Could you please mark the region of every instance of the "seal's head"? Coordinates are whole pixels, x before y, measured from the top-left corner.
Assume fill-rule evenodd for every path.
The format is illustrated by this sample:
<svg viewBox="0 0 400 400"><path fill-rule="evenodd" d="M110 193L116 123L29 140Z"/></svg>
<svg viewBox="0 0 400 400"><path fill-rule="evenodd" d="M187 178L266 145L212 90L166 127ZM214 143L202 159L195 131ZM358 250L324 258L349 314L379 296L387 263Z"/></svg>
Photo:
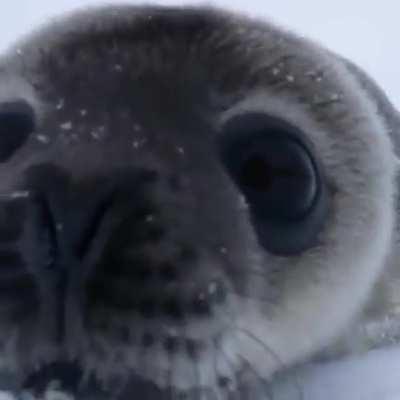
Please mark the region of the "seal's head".
<svg viewBox="0 0 400 400"><path fill-rule="evenodd" d="M189 9L114 7L72 15L53 24L12 48L2 59L0 70L0 328L1 366L25 386L64 376L79 383L82 391L94 382L122 389L155 391L153 398L160 398L169 390L187 393L201 389L223 396L254 377L267 380L275 373L310 355L336 337L364 303L384 263L392 231L394 159L386 128L371 102L340 60L317 46L268 24L213 9Z"/></svg>

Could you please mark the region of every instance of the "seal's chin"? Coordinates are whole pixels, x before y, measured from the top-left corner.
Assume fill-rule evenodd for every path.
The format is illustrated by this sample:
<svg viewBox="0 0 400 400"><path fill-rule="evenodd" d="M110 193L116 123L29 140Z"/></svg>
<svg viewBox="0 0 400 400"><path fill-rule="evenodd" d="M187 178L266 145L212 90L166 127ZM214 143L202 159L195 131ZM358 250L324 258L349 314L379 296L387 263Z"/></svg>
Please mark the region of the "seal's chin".
<svg viewBox="0 0 400 400"><path fill-rule="evenodd" d="M77 362L59 361L43 365L38 369L28 374L24 380L23 385L23 389L37 394L45 392L49 385L57 385L58 388L71 393L76 393L82 385L84 381L84 371Z"/></svg>
<svg viewBox="0 0 400 400"><path fill-rule="evenodd" d="M44 365L35 371L28 374L23 383L22 388L22 393L28 394L28 399L38 399L59 398L88 400L90 399L103 400L112 398L124 400L131 398L133 392L141 399L150 399L165 400L170 399L171 393L169 389L160 389L154 383L147 381L136 375L132 375L127 381L123 382L115 380L112 385L104 386L98 379L93 376L87 377L84 372L83 368L76 362L62 361L58 361ZM50 394L57 394L55 397Z"/></svg>

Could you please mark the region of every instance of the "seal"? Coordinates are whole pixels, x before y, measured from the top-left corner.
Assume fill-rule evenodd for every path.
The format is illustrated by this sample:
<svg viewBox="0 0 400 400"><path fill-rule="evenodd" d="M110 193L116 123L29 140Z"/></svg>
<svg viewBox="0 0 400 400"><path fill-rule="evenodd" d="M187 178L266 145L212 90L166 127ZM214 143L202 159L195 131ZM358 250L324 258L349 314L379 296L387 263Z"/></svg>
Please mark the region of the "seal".
<svg viewBox="0 0 400 400"><path fill-rule="evenodd" d="M0 59L0 325L1 369L8 372L13 390L42 390L49 381L57 380L80 398L109 393L122 399L136 395L150 399L179 398L266 399L269 383L277 373L309 359L333 344L366 312L393 257L397 160L393 143L398 123L396 112L376 85L353 65L312 42L266 22L215 8L199 7L188 8L117 6L91 9L64 16L15 43Z"/></svg>

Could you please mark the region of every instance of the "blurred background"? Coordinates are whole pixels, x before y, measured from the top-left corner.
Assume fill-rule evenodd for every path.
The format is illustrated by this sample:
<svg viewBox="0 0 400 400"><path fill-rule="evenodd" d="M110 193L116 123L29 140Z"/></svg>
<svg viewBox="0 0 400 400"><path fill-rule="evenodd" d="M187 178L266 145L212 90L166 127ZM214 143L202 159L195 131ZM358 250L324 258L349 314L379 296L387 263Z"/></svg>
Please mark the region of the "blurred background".
<svg viewBox="0 0 400 400"><path fill-rule="evenodd" d="M338 0L332 1L310 0L216 0L205 3L194 0L148 0L144 3L155 3L164 5L201 4L215 4L262 17L288 27L300 34L315 39L359 64L372 75L385 90L400 110L400 81L398 77L400 70L400 22L400 3L395 0ZM0 51L30 29L66 11L90 5L130 3L139 4L144 1L114 0L105 1L97 0L4 0L1 5L0 24Z"/></svg>

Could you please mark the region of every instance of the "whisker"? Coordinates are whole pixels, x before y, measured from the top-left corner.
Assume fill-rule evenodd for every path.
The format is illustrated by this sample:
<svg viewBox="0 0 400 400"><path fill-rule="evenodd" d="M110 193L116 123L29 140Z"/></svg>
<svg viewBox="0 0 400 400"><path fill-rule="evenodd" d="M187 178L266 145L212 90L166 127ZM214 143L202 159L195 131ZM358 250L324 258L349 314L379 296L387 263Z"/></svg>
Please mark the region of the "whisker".
<svg viewBox="0 0 400 400"><path fill-rule="evenodd" d="M283 370L287 369L287 365L286 365L275 351L262 340L251 332L246 329L239 327L235 325L235 329L240 332L241 332L247 336L252 340L258 344L267 353L273 357L275 361L279 364L282 369ZM302 388L300 382L296 376L293 383L295 386L296 390L299 394L299 399L304 400ZM240 357L244 357L241 355L240 353Z"/></svg>
<svg viewBox="0 0 400 400"><path fill-rule="evenodd" d="M207 400L202 397L203 390L202 383L200 377L198 361L197 360L193 360L193 364L196 382L196 387L199 388L194 390L199 394L197 395L196 396L196 400Z"/></svg>
<svg viewBox="0 0 400 400"><path fill-rule="evenodd" d="M223 400L223 397L221 393L220 383L219 379L221 378L218 372L217 363L217 346L214 340L213 342L213 360L214 378L214 382L216 390L216 396L217 400Z"/></svg>
<svg viewBox="0 0 400 400"><path fill-rule="evenodd" d="M238 292L228 288L224 289L229 293L230 293L240 298L257 301L258 302L265 303L271 305L272 305L273 298L272 297L270 298L266 297L258 296L247 294L240 292Z"/></svg>
<svg viewBox="0 0 400 400"><path fill-rule="evenodd" d="M253 333L244 328L239 327L235 324L235 329L243 333L253 340L263 348L265 352L266 352L274 358L274 360L278 362L282 368L285 368L286 366L282 360L276 352L272 350L270 346L269 346L259 338L253 334Z"/></svg>
<svg viewBox="0 0 400 400"><path fill-rule="evenodd" d="M167 397L171 400L178 400L178 396L176 388L173 381L174 361L176 360L175 355L171 353L168 353L168 372L167 370L168 392Z"/></svg>
<svg viewBox="0 0 400 400"><path fill-rule="evenodd" d="M253 367L249 360L242 355L238 354L239 357L244 363L247 367L254 375L257 378L257 382L260 382L265 391L264 393L267 398L273 400L273 393L271 392L271 388L267 380L261 376L258 372L256 368Z"/></svg>
<svg viewBox="0 0 400 400"><path fill-rule="evenodd" d="M267 271L267 272L249 267L248 265L244 267L231 264L232 263L225 263L226 267L229 272L232 272L237 273L241 275L246 275L250 274L253 275L267 279L271 279L271 273L273 273L273 271Z"/></svg>
<svg viewBox="0 0 400 400"><path fill-rule="evenodd" d="M229 391L229 400L240 400L238 390L239 386L237 378L236 369L233 362L231 361L222 348L215 343L215 349L219 351L222 356L225 360L227 364L230 368L232 372L230 377L228 378L230 381L233 376L235 380L234 384L234 388L230 387L232 388L227 387L226 390ZM229 385L229 382L226 384Z"/></svg>
<svg viewBox="0 0 400 400"><path fill-rule="evenodd" d="M188 393L190 393L191 389L196 386L197 383L196 380L198 376L197 377L197 372L194 360L191 358L190 357L188 353L187 357L188 355L189 364L193 364L193 373L194 385L190 385L190 388L192 388L188 390ZM182 337L187 338L188 338L186 321L184 321L182 327Z"/></svg>
<svg viewBox="0 0 400 400"><path fill-rule="evenodd" d="M227 311L230 315L230 318L228 319L231 329L234 334L240 332L247 336L248 338L252 340L266 352L270 356L281 366L282 370L286 369L287 367L277 352L273 350L270 346L247 329L239 327L234 322L230 322L235 320L233 312L230 306ZM258 372L249 361L241 354L237 354L253 371L256 375L261 381L266 390L266 394L269 398L273 399L273 395L271 386ZM294 385L295 389L299 394L299 399L303 400L304 397L300 382L298 380L296 376L294 380ZM224 352L220 349L222 354L228 359ZM235 371L235 367L233 370Z"/></svg>

